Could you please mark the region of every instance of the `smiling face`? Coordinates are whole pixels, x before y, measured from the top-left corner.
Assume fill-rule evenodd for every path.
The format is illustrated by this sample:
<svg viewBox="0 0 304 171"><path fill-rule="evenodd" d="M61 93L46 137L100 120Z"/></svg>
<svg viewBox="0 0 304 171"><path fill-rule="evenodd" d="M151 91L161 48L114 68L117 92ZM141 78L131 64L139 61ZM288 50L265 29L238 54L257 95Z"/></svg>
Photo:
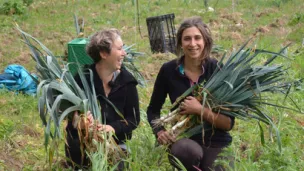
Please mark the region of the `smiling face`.
<svg viewBox="0 0 304 171"><path fill-rule="evenodd" d="M109 67L115 71L120 69L124 58L126 54L126 53L123 48L123 43L121 38L119 37L117 37L114 41L111 48L110 53L103 52L99 52L102 54L100 54L103 60L107 65Z"/></svg>
<svg viewBox="0 0 304 171"><path fill-rule="evenodd" d="M186 58L195 59L199 59L203 56L202 55L204 48L205 43L203 37L203 36L200 31L197 27L189 27L183 31L181 39L181 46L183 50L183 52Z"/></svg>

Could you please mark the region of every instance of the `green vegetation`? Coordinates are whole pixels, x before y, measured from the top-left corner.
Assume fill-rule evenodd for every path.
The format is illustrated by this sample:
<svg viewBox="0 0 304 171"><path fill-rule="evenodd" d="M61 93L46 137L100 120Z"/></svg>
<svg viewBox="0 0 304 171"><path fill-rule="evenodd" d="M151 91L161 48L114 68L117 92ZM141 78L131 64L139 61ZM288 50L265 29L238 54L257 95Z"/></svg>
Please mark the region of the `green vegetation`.
<svg viewBox="0 0 304 171"><path fill-rule="evenodd" d="M12 0L8 1L8 0L4 2L2 3L4 4L0 4L0 14L11 15L19 15L24 14L27 10L27 8L26 7L33 3L33 0L22 0L24 1L18 0Z"/></svg>
<svg viewBox="0 0 304 171"><path fill-rule="evenodd" d="M132 152L128 159L128 170L166 170L171 168L165 153L165 147L155 147L155 140L146 118L146 110L153 88L154 79L161 64L173 58L173 54L151 54L147 28L145 18L170 13L175 13L175 27L186 17L198 15L210 26L216 44L224 48L229 55L233 49L237 49L247 40L253 36L256 49L264 49L277 52L287 44L291 43L286 52L288 59L280 58L273 62L289 67L288 75L290 80L298 80L303 77L304 67L304 32L303 11L304 5L302 0L263 0L249 1L241 0L235 1L225 0L221 1L215 0L204 1L196 0L161 0L139 1L137 11L136 0L68 0L62 1L56 0L14 1L0 0L0 9L2 9L5 3L18 3L22 13L0 13L0 73L8 64L17 63L23 65L28 71L35 73L35 63L30 56L29 48L21 41L21 36L14 26L15 21L25 31L37 38L53 52L55 56L63 56L68 42L75 38L74 14L84 19L84 33L87 37L102 28L114 27L121 30L124 43L128 45L135 44L132 48L145 53L144 57L139 57L135 63L148 81L146 87L138 87L140 96L141 118L140 126L135 130L133 138L128 144ZM232 144L223 155L232 155L235 159L235 170L301 170L304 166L304 154L303 150L304 146L304 116L293 111L264 107L267 112L280 132L283 153L279 154L275 132L264 131L265 135L265 146L261 145L259 128L255 120L245 121L236 119L236 124L231 133L234 139ZM0 170L44 170L48 168L44 146L44 127L39 117L37 106L38 100L34 97L0 90ZM304 83L292 87L291 96L303 112L304 98ZM52 166L54 170L66 170L61 163L65 160L63 147L64 142L60 141L58 155L54 156L55 161ZM269 96L275 103L289 107L293 106L292 102L283 103L278 96L271 94ZM205 4L213 8L213 12L207 10ZM267 59L260 57L261 64ZM263 130L269 130L267 126L263 125ZM169 108L170 104L166 102L165 107ZM169 110L163 110L164 114ZM216 56L221 56L222 52Z"/></svg>

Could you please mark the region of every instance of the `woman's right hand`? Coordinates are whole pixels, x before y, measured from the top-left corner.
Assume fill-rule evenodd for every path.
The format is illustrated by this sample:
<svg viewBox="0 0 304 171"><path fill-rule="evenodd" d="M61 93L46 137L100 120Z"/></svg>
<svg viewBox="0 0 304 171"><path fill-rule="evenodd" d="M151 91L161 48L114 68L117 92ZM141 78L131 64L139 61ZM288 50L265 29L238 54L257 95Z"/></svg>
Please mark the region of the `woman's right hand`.
<svg viewBox="0 0 304 171"><path fill-rule="evenodd" d="M79 125L80 123L80 129L93 128L95 120L94 122L94 119L92 114L89 110L87 113L85 118L81 118L78 114L78 112L77 110L74 114L74 118L72 119L77 120L75 119L80 118ZM98 122L95 123L97 124L96 129L99 131L111 132L115 133L115 131L113 127L109 125L104 125Z"/></svg>
<svg viewBox="0 0 304 171"><path fill-rule="evenodd" d="M99 123L97 126L97 130L99 131L110 132L115 133L115 131L113 127L109 125L103 125Z"/></svg>
<svg viewBox="0 0 304 171"><path fill-rule="evenodd" d="M92 113L89 111L87 112L86 117L80 116L79 115L78 111L75 111L74 113L73 120L73 124L74 128L79 127L76 125L80 124L79 125L81 129L86 129L86 127L90 128L91 127L94 125L94 119Z"/></svg>
<svg viewBox="0 0 304 171"><path fill-rule="evenodd" d="M157 139L159 143L163 145L170 144L176 141L176 137L171 135L168 131L162 130L158 132L157 135L158 138Z"/></svg>

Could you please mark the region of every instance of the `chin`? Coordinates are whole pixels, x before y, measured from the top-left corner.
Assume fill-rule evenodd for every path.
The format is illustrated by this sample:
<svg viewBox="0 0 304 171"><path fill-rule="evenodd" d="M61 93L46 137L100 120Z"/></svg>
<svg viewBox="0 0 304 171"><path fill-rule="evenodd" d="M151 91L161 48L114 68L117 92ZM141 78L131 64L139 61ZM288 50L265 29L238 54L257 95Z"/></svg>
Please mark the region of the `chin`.
<svg viewBox="0 0 304 171"><path fill-rule="evenodd" d="M199 56L189 56L190 59L199 59L201 57Z"/></svg>

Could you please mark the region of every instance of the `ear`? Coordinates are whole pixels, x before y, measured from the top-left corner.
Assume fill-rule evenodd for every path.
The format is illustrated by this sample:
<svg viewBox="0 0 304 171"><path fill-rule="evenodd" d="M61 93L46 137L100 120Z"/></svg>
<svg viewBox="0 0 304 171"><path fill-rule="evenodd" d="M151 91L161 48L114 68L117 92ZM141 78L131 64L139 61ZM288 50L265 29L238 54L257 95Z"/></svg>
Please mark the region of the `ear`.
<svg viewBox="0 0 304 171"><path fill-rule="evenodd" d="M108 57L108 53L104 52L99 52L101 59L106 59Z"/></svg>

